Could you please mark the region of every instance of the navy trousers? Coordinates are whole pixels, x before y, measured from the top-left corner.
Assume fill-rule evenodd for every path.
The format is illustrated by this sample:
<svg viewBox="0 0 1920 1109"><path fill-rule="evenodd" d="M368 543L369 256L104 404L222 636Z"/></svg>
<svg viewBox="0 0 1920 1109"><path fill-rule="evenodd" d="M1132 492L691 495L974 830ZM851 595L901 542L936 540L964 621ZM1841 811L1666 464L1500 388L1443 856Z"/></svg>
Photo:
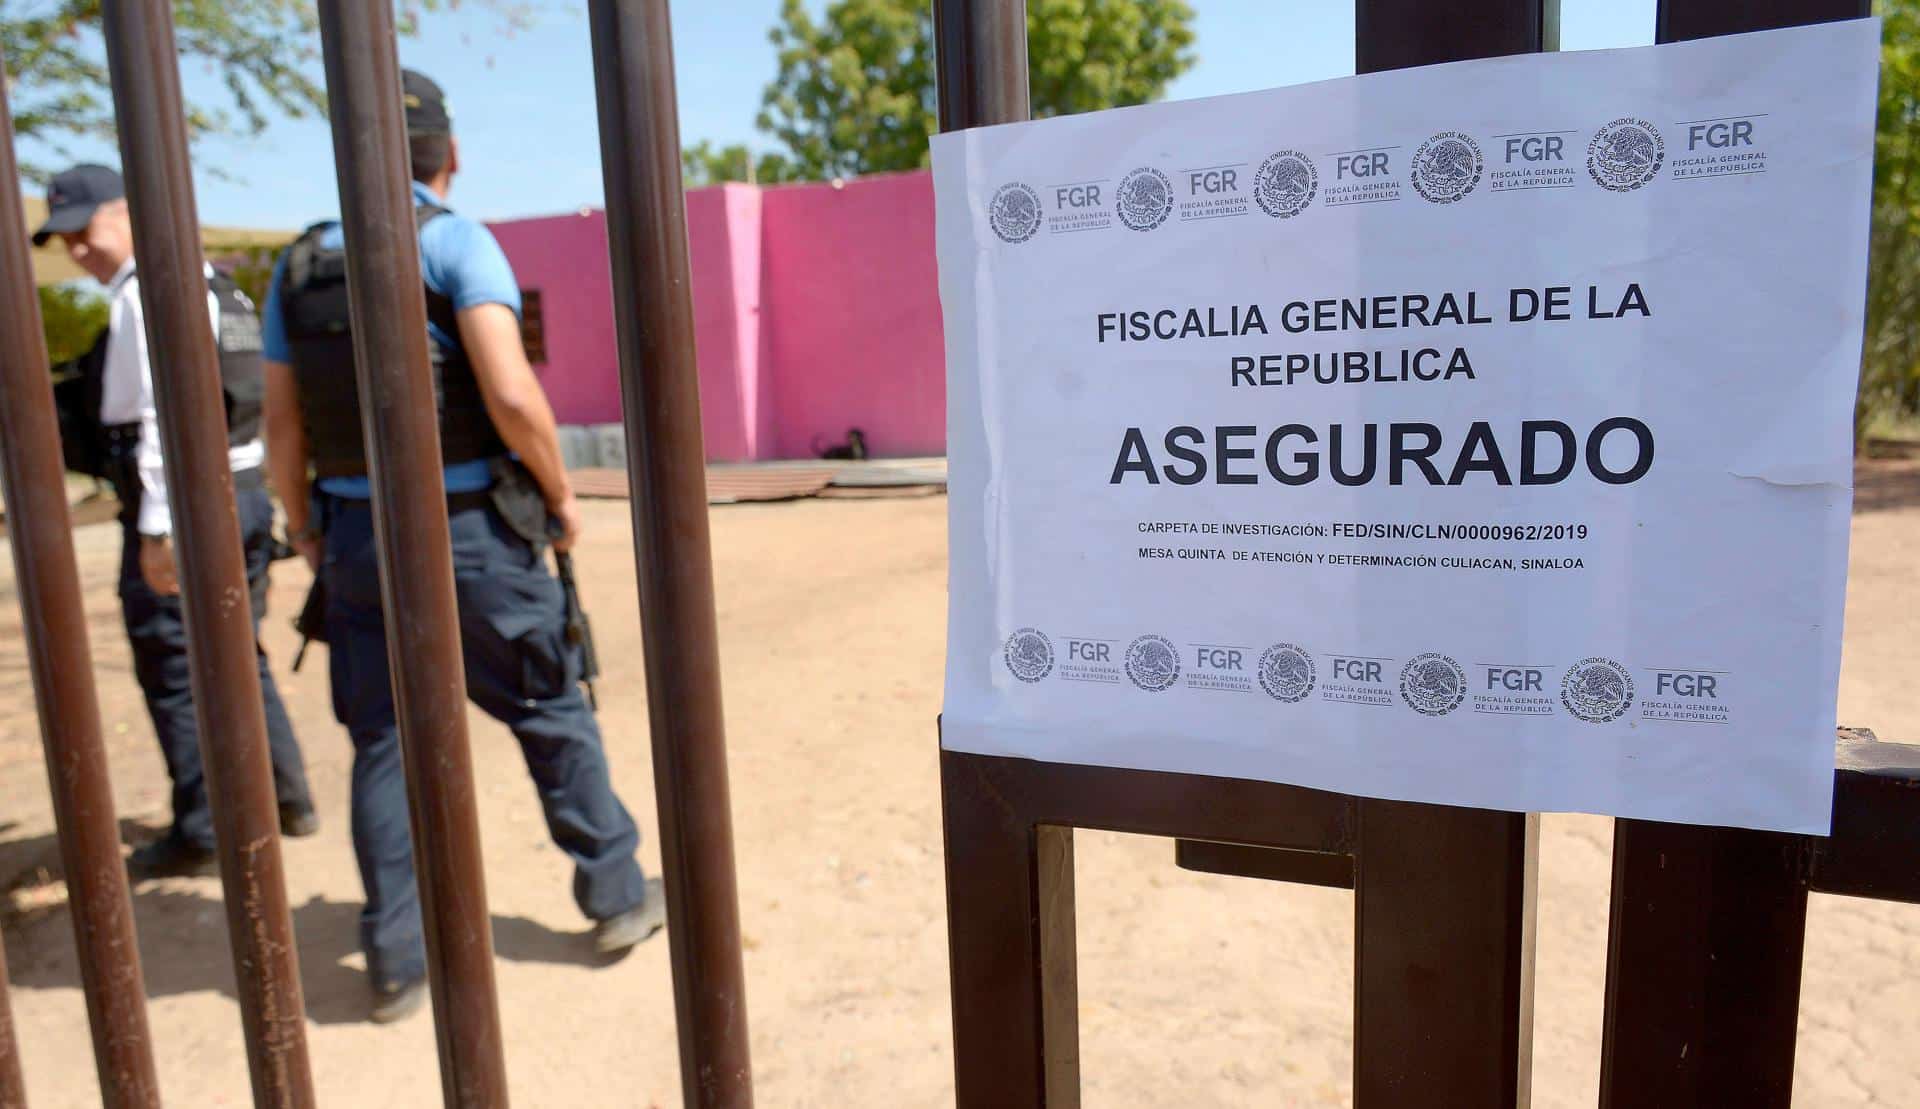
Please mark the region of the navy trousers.
<svg viewBox="0 0 1920 1109"><path fill-rule="evenodd" d="M566 640L563 595L542 554L508 529L490 505L472 505L450 512L450 531L467 692L474 703L512 729L539 794L551 838L574 862L573 896L588 918L604 920L643 903L645 880L635 857L640 831L612 789L602 737L579 683L583 664L580 649ZM406 784L395 718L370 503L322 495L319 506L326 533L323 572L329 594L326 621L335 712L356 748L352 776L352 828L355 851L367 899L361 918L361 941L375 986L391 988L425 975L421 911L413 869Z"/></svg>
<svg viewBox="0 0 1920 1109"><path fill-rule="evenodd" d="M180 598L159 595L148 587L140 570L140 538L136 525L140 496L138 483L115 482L121 493L123 540L119 593L136 672L172 782L173 825L169 834L193 846L212 849L214 836L193 700L187 638ZM301 750L263 652L256 648L276 795L280 804L312 805ZM256 479L237 482L236 505L241 526L256 642L259 622L264 617L272 546L273 504Z"/></svg>

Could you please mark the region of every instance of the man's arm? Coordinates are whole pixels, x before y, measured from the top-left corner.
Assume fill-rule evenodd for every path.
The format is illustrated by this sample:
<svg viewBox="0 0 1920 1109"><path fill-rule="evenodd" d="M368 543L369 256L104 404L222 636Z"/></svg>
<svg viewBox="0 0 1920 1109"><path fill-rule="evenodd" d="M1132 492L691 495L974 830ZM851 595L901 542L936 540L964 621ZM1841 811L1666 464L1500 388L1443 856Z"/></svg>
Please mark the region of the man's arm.
<svg viewBox="0 0 1920 1109"><path fill-rule="evenodd" d="M312 531L309 450L288 340L281 294L287 260L284 254L275 262L261 314L264 388L262 415L269 475L285 514L289 542L317 574L320 567L320 538Z"/></svg>
<svg viewBox="0 0 1920 1109"><path fill-rule="evenodd" d="M502 439L532 474L543 494L549 512L559 523L563 534L554 541L555 549L565 551L571 548L579 529L579 513L560 451L555 418L546 394L526 359L517 315L506 304L482 303L457 311L461 343L471 361L487 412Z"/></svg>
<svg viewBox="0 0 1920 1109"><path fill-rule="evenodd" d="M310 481L308 471L308 446L301 416L294 372L290 364L266 359L264 366L263 420L269 472L285 513L290 542L316 572L319 567L319 540L311 531Z"/></svg>
<svg viewBox="0 0 1920 1109"><path fill-rule="evenodd" d="M162 596L176 595L179 591L171 541L171 518L141 301L136 277L126 282L115 296L110 315L110 332L104 374L121 383L136 382L139 430L135 454L135 473L141 488L135 527L140 536L139 565L148 587Z"/></svg>

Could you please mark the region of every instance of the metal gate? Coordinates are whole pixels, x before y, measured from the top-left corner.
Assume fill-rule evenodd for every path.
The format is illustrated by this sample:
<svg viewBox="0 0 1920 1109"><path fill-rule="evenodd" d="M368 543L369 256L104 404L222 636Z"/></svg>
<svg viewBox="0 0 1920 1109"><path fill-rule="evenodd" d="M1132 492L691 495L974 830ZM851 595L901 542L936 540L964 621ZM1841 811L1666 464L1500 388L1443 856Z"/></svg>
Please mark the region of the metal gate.
<svg viewBox="0 0 1920 1109"><path fill-rule="evenodd" d="M751 1093L671 48L666 0L593 0L590 12L616 294L620 367L684 1096L687 1105L747 1107ZM448 528L390 0L321 0L319 11L348 257L360 395L367 426L383 596L420 883L444 1097L449 1106L506 1106L507 1089L468 740ZM170 6L165 0L105 0L104 27L174 514L194 687L254 1098L257 1106L315 1106L296 951L284 880L253 635L247 614L244 564L226 451L224 407L206 299ZM32 671L103 1099L115 1108L160 1104L130 902L108 782L38 306L25 241L0 234L0 452ZM10 120L0 86L0 227L24 226ZM25 1104L17 1052L0 972L0 1107Z"/></svg>

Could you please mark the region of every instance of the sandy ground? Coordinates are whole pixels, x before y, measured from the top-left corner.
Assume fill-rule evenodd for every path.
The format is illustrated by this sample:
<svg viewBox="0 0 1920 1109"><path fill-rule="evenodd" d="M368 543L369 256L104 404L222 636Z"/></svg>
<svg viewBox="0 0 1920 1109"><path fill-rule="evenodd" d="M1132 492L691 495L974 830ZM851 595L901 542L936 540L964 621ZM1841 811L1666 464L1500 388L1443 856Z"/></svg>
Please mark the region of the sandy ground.
<svg viewBox="0 0 1920 1109"><path fill-rule="evenodd" d="M720 507L713 514L754 1064L761 1106L901 1107L949 1105L951 1084L934 720L939 704L945 610L943 499ZM1083 1079L1088 1106L1340 1105L1351 1097L1351 894L1180 872L1167 841L1078 833ZM563 859L549 843L518 753L504 730L475 713L473 731L510 1077L520 1106L675 1105L679 1096L666 943L656 939L610 967L588 958ZM346 834L349 746L328 712L323 659L286 674L305 570L280 570L266 635L308 757L326 829L285 849L308 1002L310 1049L324 1105L430 1106L439 1092L430 1019L372 1027L353 929L360 894ZM55 883L51 817L14 597L0 598L0 884L11 888L4 934L31 1102L41 1109L99 1104L68 919ZM1816 897L1810 921L1796 1106L1920 1105L1920 908ZM246 1105L248 1086L216 881L184 880L146 885L134 897L162 1081L172 1106ZM1553 816L1542 834L1535 1105L1591 1106L1596 1098L1611 824L1601 818ZM1892 739L1919 739L1920 462L1864 474L1854 536L1841 718ZM600 694L618 788L650 834L656 825L625 504L590 504L582 574L607 670ZM165 820L166 779L130 673L111 583L117 541L111 525L77 533L119 809L134 836Z"/></svg>

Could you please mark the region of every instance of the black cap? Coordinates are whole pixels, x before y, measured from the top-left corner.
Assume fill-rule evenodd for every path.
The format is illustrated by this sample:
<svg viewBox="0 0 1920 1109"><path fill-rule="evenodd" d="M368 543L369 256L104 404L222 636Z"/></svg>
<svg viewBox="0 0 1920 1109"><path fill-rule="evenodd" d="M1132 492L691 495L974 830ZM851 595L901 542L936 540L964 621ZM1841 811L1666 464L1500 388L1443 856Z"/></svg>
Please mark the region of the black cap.
<svg viewBox="0 0 1920 1109"><path fill-rule="evenodd" d="M81 164L61 173L52 178L46 193L49 214L47 220L33 235L34 246L42 246L55 234L81 231L88 225L94 212L101 204L124 197L124 184L119 173L107 167L95 164Z"/></svg>
<svg viewBox="0 0 1920 1109"><path fill-rule="evenodd" d="M443 91L433 80L414 70L402 69L402 85L406 127L409 135L432 134L449 134L451 130L451 117Z"/></svg>

